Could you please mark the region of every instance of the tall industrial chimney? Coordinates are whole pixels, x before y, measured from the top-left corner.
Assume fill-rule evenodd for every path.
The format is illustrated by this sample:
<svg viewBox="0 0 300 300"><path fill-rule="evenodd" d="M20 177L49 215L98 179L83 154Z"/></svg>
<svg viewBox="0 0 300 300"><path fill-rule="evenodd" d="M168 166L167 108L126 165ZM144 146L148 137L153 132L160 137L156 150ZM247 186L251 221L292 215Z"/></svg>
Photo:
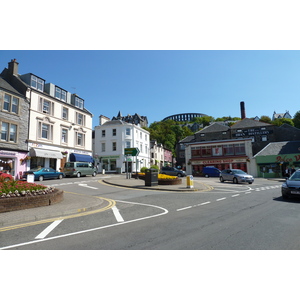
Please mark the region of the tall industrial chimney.
<svg viewBox="0 0 300 300"><path fill-rule="evenodd" d="M241 119L245 119L246 117L245 109L245 105L243 101L241 102L240 103L241 115Z"/></svg>

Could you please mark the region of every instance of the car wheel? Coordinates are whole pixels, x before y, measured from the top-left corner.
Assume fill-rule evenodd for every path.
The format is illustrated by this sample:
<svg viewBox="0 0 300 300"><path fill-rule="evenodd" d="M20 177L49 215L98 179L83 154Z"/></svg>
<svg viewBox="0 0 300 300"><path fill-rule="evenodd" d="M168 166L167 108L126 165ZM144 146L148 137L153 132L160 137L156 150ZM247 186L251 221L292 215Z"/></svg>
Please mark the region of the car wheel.
<svg viewBox="0 0 300 300"><path fill-rule="evenodd" d="M286 194L282 193L282 198L285 199L289 199L289 196Z"/></svg>
<svg viewBox="0 0 300 300"><path fill-rule="evenodd" d="M183 175L180 173L177 174L178 177L182 177Z"/></svg>
<svg viewBox="0 0 300 300"><path fill-rule="evenodd" d="M81 175L79 171L76 176L79 178L80 176L81 178Z"/></svg>
<svg viewBox="0 0 300 300"><path fill-rule="evenodd" d="M96 176L96 172L93 172L92 176L95 177Z"/></svg>
<svg viewBox="0 0 300 300"><path fill-rule="evenodd" d="M238 183L238 181L236 177L233 178L233 183L236 184Z"/></svg>
<svg viewBox="0 0 300 300"><path fill-rule="evenodd" d="M224 180L222 176L220 178L220 182L224 182Z"/></svg>
<svg viewBox="0 0 300 300"><path fill-rule="evenodd" d="M38 180L41 181L45 180L44 179L44 177L43 176L39 176Z"/></svg>
<svg viewBox="0 0 300 300"><path fill-rule="evenodd" d="M210 176L207 174L205 174L205 177L208 178Z"/></svg>
<svg viewBox="0 0 300 300"><path fill-rule="evenodd" d="M63 175L61 173L58 177L58 179L62 179L63 177Z"/></svg>
<svg viewBox="0 0 300 300"><path fill-rule="evenodd" d="M249 182L249 184L252 184L252 182Z"/></svg>

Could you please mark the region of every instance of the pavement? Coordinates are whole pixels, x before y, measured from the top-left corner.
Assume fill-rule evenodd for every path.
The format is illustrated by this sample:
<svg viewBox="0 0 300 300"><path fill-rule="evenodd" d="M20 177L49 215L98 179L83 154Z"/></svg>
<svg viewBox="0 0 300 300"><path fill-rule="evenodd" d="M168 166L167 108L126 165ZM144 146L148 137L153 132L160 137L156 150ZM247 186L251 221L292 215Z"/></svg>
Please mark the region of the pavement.
<svg viewBox="0 0 300 300"><path fill-rule="evenodd" d="M17 224L28 223L36 224L40 222L43 223L50 222L60 218L73 217L85 215L97 211L103 211L113 206L112 202L107 199L101 198L101 194L99 197L86 197L84 198L79 194L68 192L64 192L64 199L62 202L47 206L14 211L4 213L0 213L0 232L11 227L14 228ZM178 185L161 185L145 186L145 181L140 179L133 179L135 178L126 179L126 175L123 174L119 175L108 175L98 174L96 178L98 178L100 182L124 188L155 190L169 192L191 192L208 190L212 187L198 181L193 181L193 186L187 188L187 179L182 177L182 183ZM50 180L44 183L51 185L51 181Z"/></svg>

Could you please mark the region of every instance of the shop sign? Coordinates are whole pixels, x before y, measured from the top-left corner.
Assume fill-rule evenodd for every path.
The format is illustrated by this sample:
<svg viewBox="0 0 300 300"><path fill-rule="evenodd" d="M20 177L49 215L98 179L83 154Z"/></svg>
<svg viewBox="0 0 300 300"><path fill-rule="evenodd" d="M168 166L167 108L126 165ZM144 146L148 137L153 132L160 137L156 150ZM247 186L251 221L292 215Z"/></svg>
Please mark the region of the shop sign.
<svg viewBox="0 0 300 300"><path fill-rule="evenodd" d="M192 161L192 164L195 165L201 165L214 164L237 163L246 162L246 159L217 159L215 160L206 160L196 161Z"/></svg>
<svg viewBox="0 0 300 300"><path fill-rule="evenodd" d="M282 163L283 162L288 163L295 162L293 161L297 162L300 161L300 155L287 155L283 156L277 156L276 158L276 162Z"/></svg>
<svg viewBox="0 0 300 300"><path fill-rule="evenodd" d="M0 150L0 155L7 156L16 156L17 153L15 152L11 152Z"/></svg>

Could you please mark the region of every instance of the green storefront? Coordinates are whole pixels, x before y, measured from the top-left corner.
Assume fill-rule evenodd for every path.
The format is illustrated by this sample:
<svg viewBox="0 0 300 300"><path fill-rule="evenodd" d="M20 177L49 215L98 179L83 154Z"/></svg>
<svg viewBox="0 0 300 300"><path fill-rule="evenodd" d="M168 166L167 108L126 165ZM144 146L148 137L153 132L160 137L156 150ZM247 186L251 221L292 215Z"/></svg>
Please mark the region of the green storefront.
<svg viewBox="0 0 300 300"><path fill-rule="evenodd" d="M266 155L256 156L257 169L258 173L258 177L271 178L279 178L284 177L285 172L286 168L290 168L294 167L295 169L299 169L300 167L300 153L296 153L292 154L288 154Z"/></svg>

